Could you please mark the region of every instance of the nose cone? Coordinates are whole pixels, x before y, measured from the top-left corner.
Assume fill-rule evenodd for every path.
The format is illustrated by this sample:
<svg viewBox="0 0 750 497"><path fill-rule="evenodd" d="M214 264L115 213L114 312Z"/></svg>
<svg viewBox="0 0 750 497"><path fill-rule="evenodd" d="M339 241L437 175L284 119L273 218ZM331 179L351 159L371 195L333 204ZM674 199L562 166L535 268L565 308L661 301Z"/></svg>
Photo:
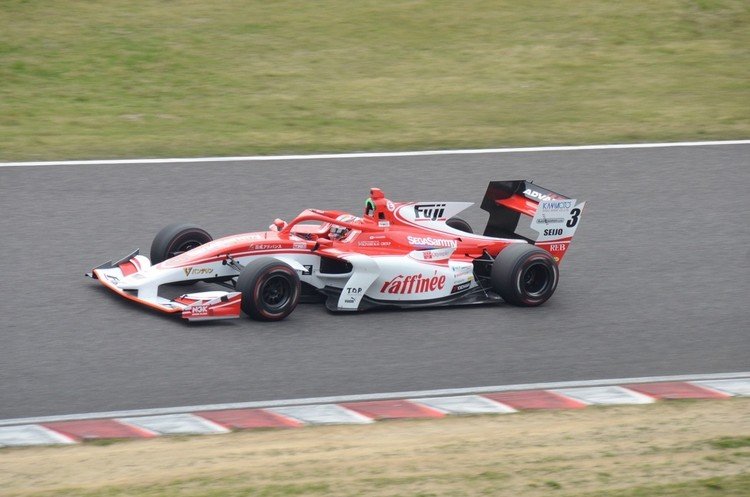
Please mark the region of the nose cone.
<svg viewBox="0 0 750 497"><path fill-rule="evenodd" d="M249 251L259 243L268 243L270 237L278 241L278 234L274 232L257 232L230 236L214 240L161 263L156 267L167 268L173 268L202 263L215 257L228 254L235 254Z"/></svg>

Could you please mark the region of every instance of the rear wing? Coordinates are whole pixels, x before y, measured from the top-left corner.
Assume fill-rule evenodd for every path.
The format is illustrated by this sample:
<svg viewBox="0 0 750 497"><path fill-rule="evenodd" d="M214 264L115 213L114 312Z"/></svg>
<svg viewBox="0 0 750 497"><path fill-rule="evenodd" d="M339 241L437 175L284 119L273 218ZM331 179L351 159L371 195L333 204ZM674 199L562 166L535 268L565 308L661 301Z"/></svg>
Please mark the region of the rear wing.
<svg viewBox="0 0 750 497"><path fill-rule="evenodd" d="M550 252L558 263L564 257L579 223L585 202L579 203L575 200L534 184L531 180L515 180L511 181L494 181L490 182L480 207L489 213L489 219L484 232L485 236L508 238L522 238ZM529 228L537 234L528 237L518 233L522 214L532 219Z"/></svg>

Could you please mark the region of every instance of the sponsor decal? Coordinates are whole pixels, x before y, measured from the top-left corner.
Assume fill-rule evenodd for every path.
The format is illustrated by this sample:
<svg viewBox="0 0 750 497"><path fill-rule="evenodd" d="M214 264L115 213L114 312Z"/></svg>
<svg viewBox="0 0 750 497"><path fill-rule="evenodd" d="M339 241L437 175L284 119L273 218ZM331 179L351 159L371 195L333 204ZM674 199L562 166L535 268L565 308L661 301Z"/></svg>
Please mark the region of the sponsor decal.
<svg viewBox="0 0 750 497"><path fill-rule="evenodd" d="M527 188L523 193L526 197L539 201L548 201L552 200L556 198L547 194L544 194L538 191Z"/></svg>
<svg viewBox="0 0 750 497"><path fill-rule="evenodd" d="M561 224L565 223L566 220L563 218L547 218L543 213L541 218L536 220L537 225L538 224Z"/></svg>
<svg viewBox="0 0 750 497"><path fill-rule="evenodd" d="M345 288L347 294L361 294L363 291L363 289L361 288L349 287Z"/></svg>
<svg viewBox="0 0 750 497"><path fill-rule="evenodd" d="M260 245L256 245L252 248L255 250L272 250L279 249L283 248L281 244L258 244Z"/></svg>
<svg viewBox="0 0 750 497"><path fill-rule="evenodd" d="M208 275L213 273L215 271L211 268L199 268L187 267L183 269L186 277L190 276L203 275Z"/></svg>
<svg viewBox="0 0 750 497"><path fill-rule="evenodd" d="M460 276L473 273L473 266L459 266L457 267L453 267L453 272L455 276Z"/></svg>
<svg viewBox="0 0 750 497"><path fill-rule="evenodd" d="M539 233L537 242L560 239L573 236L579 221L585 202L576 205L576 199L557 199L553 200L540 202L531 224L531 229Z"/></svg>
<svg viewBox="0 0 750 497"><path fill-rule="evenodd" d="M550 201L542 202L540 207L546 211L551 210L562 211L566 211L572 207L573 207L573 200L560 200L558 201Z"/></svg>
<svg viewBox="0 0 750 497"><path fill-rule="evenodd" d="M169 263L165 267L175 267L187 262L188 264L191 259L204 256L214 251L222 251L226 249L230 250L235 248L235 245L245 245L250 240L263 239L266 235L257 233L238 235L219 239L197 247L191 250L188 256L186 252L160 264Z"/></svg>
<svg viewBox="0 0 750 497"><path fill-rule="evenodd" d="M393 211L395 210L395 206L393 202L387 199L386 206L388 210L389 211Z"/></svg>
<svg viewBox="0 0 750 497"><path fill-rule="evenodd" d="M295 242L297 243L293 243L293 249L306 249L307 247L308 246L304 243L303 243Z"/></svg>
<svg viewBox="0 0 750 497"><path fill-rule="evenodd" d="M194 305L190 307L190 310L193 316L204 315L208 315L209 306L205 305Z"/></svg>
<svg viewBox="0 0 750 497"><path fill-rule="evenodd" d="M435 203L431 204L418 204L414 205L414 210L415 220L429 220L436 221L434 220L444 219L445 203Z"/></svg>
<svg viewBox="0 0 750 497"><path fill-rule="evenodd" d="M562 252L566 250L567 248L567 244L551 244L550 247L550 251L553 252Z"/></svg>
<svg viewBox="0 0 750 497"><path fill-rule="evenodd" d="M347 297L344 301L344 303L348 304L352 304L356 303L356 299L353 297Z"/></svg>
<svg viewBox="0 0 750 497"><path fill-rule="evenodd" d="M304 265L302 266L306 269L300 274L305 275L312 275L313 267L313 265Z"/></svg>
<svg viewBox="0 0 750 497"><path fill-rule="evenodd" d="M422 252L423 256L423 259L428 260L441 260L446 259L450 257L454 251L454 248L443 248L439 249L433 249L426 251Z"/></svg>
<svg viewBox="0 0 750 497"><path fill-rule="evenodd" d="M364 241L360 241L358 242L358 246L367 247L386 247L391 245L390 241L366 240L365 240Z"/></svg>
<svg viewBox="0 0 750 497"><path fill-rule="evenodd" d="M458 293L467 290L471 285L471 280L467 281L467 282L456 285L454 285L451 291L452 295L454 293Z"/></svg>
<svg viewBox="0 0 750 497"><path fill-rule="evenodd" d="M382 239L386 238L386 235L380 234L376 235L371 235L368 237L370 241L371 240Z"/></svg>
<svg viewBox="0 0 750 497"><path fill-rule="evenodd" d="M388 221L379 221L378 224L379 227L384 228L390 227L390 222Z"/></svg>
<svg viewBox="0 0 750 497"><path fill-rule="evenodd" d="M119 283L119 278L116 277L108 274L105 274L105 277L110 281L115 284Z"/></svg>
<svg viewBox="0 0 750 497"><path fill-rule="evenodd" d="M390 280L385 282L380 290L381 293L396 294L415 294L433 292L445 288L446 278L444 275L438 276L437 272L431 277L425 277L421 274L413 275L399 275Z"/></svg>
<svg viewBox="0 0 750 497"><path fill-rule="evenodd" d="M457 248L457 241L455 240L444 239L428 237L422 237L408 236L407 239L409 244L417 246L428 247L444 247Z"/></svg>

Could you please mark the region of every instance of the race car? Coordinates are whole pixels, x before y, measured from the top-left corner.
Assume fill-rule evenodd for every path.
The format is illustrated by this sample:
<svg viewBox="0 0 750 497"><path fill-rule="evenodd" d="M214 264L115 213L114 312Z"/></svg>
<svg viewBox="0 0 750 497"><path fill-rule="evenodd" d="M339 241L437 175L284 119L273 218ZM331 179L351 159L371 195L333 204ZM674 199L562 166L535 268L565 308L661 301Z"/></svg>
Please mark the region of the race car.
<svg viewBox="0 0 750 497"><path fill-rule="evenodd" d="M276 219L268 230L234 235L214 240L206 230L192 224L179 223L166 226L154 238L148 258L136 250L116 262L109 261L86 274L123 297L157 310L180 316L190 321L237 318L243 313L256 320L274 321L286 318L300 302L324 302L329 311L360 311L376 308L407 308L501 303L530 307L541 305L553 295L559 281L559 265L569 247L586 204L538 186L529 180L490 181L480 207L490 214L483 235L475 234L467 222L455 216L470 206L471 202L394 202L386 198L382 190L371 188L361 217L337 210L306 209L290 222ZM214 284L221 289L167 296L183 286L201 282ZM522 217L532 221L526 237L518 231Z"/></svg>

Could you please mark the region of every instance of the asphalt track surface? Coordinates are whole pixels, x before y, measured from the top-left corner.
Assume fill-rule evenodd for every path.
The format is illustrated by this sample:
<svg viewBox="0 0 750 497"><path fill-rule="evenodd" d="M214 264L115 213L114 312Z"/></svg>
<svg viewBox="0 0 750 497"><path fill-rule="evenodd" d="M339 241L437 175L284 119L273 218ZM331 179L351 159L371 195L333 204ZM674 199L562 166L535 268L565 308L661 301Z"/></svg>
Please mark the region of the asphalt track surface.
<svg viewBox="0 0 750 497"><path fill-rule="evenodd" d="M637 149L202 164L0 167L0 419L71 413L534 382L749 370L750 362L750 233L748 198L750 187L750 145ZM370 186L379 186L394 200L481 200L488 180L525 178L588 203L579 230L561 269L561 282L553 299L538 309L496 306L333 315L319 305L302 305L283 323L257 323L246 319L193 325L148 311L114 296L82 274L95 266L139 246L147 253L153 236L163 225L180 220L195 221L216 236L263 229L276 217L291 218L305 206L360 211ZM478 230L484 226L486 214L474 206L465 216Z"/></svg>

